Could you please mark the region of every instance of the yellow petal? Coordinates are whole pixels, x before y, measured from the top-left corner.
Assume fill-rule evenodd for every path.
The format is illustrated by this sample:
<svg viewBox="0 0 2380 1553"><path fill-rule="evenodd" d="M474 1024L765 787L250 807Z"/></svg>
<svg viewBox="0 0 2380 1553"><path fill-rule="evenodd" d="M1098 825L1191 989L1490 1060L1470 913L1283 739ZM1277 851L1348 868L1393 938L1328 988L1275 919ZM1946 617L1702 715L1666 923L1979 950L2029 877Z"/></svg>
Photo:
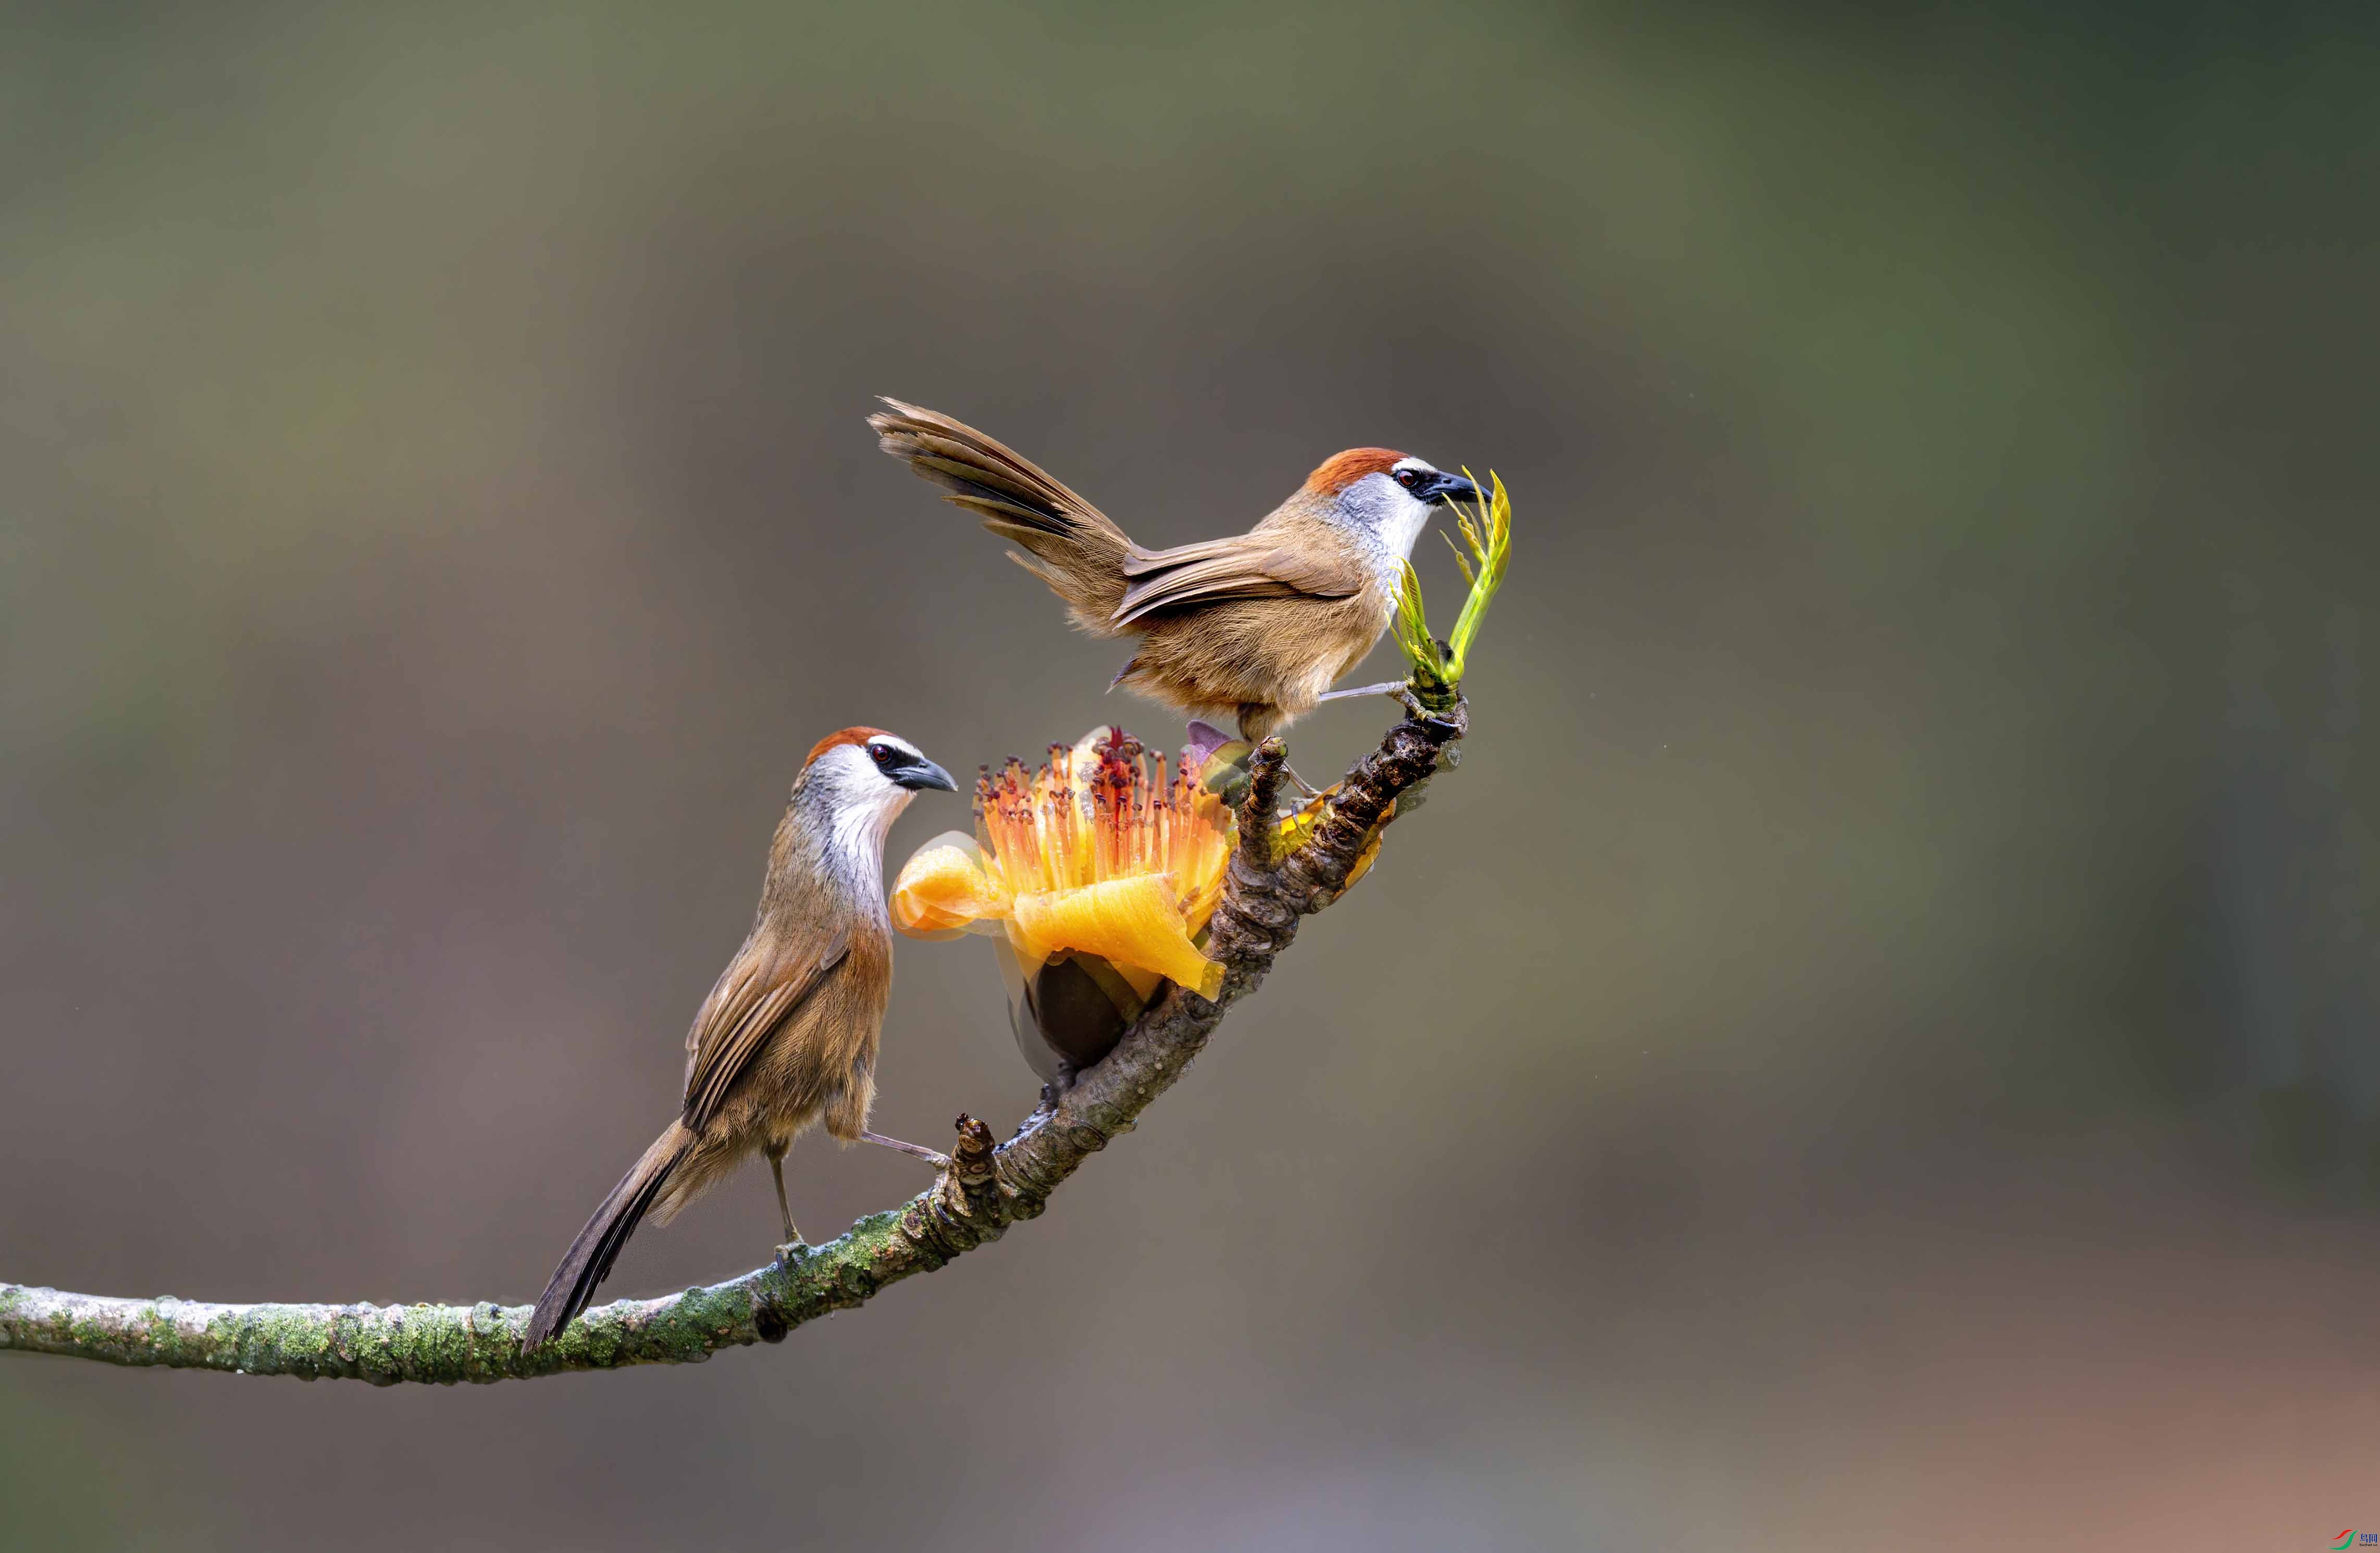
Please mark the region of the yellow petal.
<svg viewBox="0 0 2380 1553"><path fill-rule="evenodd" d="M1219 870L1213 878L1199 888L1184 904L1184 913L1186 927L1193 935L1205 928L1218 905L1225 885L1225 876Z"/></svg>
<svg viewBox="0 0 2380 1553"><path fill-rule="evenodd" d="M1171 880L1162 875L1142 875L1073 888L1017 895L1014 899L1013 923L1026 950L1044 956L1060 947L1097 953L1121 968L1134 967L1155 972L1210 998L1220 993L1223 967L1202 957L1191 941L1188 927L1174 898Z"/></svg>
<svg viewBox="0 0 2380 1553"><path fill-rule="evenodd" d="M955 844L930 844L912 856L901 872L892 895L891 909L894 923L904 934L917 938L946 938L978 920L1005 915L1006 899L969 850Z"/></svg>

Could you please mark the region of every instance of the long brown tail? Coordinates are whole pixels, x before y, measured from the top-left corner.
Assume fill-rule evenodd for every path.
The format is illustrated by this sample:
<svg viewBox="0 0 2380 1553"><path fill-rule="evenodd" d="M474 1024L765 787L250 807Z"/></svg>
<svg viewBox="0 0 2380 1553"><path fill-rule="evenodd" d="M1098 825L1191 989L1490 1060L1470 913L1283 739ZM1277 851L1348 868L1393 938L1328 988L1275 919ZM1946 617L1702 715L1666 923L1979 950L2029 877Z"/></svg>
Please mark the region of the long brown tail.
<svg viewBox="0 0 2380 1553"><path fill-rule="evenodd" d="M888 410L867 418L883 451L906 462L917 475L944 488L947 500L981 515L986 528L1031 553L1015 557L1069 604L1077 625L1098 635L1120 634L1111 621L1126 589L1123 565L1132 544L1117 526L1086 500L1002 443L947 416L887 397Z"/></svg>
<svg viewBox="0 0 2380 1553"><path fill-rule="evenodd" d="M601 1204L571 1245L542 1292L524 1335L523 1353L532 1352L585 1309L610 1271L616 1257L695 1141L682 1123L672 1122Z"/></svg>

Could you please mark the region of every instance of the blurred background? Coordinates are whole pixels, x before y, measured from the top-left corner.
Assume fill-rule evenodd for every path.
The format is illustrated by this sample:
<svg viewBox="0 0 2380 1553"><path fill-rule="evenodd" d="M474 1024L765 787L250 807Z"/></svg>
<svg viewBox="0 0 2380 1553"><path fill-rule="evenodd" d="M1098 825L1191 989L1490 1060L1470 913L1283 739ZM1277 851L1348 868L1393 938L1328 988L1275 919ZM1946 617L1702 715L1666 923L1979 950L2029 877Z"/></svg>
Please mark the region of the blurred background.
<svg viewBox="0 0 2380 1553"><path fill-rule="evenodd" d="M529 1300L588 1211L674 1108L686 1021L746 928L786 783L823 731L879 722L960 770L1114 720L1170 738L1166 713L1099 692L1119 661L864 432L871 394L912 397L1008 439L1157 544L1244 527L1338 447L1378 443L1506 476L1518 500L1518 563L1475 660L1469 757L1136 1131L1000 1244L771 1348L691 1368L396 1392L0 1356L0 1544L29 1548L1366 1548L2307 1547L2380 1523L2380 808L2373 402L2376 48L2351 8L1950 7L1880 19L1830 7L911 5L53 7L11 18L0 101L0 1277L102 1292L222 1299ZM1033 1100L983 944L903 947L876 1125L932 1141L961 1108L1012 1123ZM776 1236L768 1174L756 1167L624 1257L612 1293L658 1292L757 1266ZM909 1160L810 1141L788 1170L801 1222L836 1228L925 1184ZM1326 708L1293 734L1309 773L1372 746L1386 703ZM892 834L892 865L965 810L929 794ZM1428 538L1423 575L1450 619L1455 573Z"/></svg>

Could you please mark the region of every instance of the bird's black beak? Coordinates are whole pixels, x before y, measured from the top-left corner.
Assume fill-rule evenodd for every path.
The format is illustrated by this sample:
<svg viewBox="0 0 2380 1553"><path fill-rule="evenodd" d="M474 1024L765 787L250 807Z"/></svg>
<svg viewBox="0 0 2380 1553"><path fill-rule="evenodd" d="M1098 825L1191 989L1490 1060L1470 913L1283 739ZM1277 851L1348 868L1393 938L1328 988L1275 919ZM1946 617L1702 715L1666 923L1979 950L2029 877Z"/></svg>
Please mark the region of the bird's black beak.
<svg viewBox="0 0 2380 1553"><path fill-rule="evenodd" d="M1462 475L1441 471L1433 471L1425 475L1412 489L1412 493L1418 499L1430 505L1443 505L1454 499L1475 501L1481 497L1481 492L1473 480Z"/></svg>
<svg viewBox="0 0 2380 1553"><path fill-rule="evenodd" d="M936 763L921 757L886 773L898 786L912 790L937 790L956 792L956 784L948 773Z"/></svg>

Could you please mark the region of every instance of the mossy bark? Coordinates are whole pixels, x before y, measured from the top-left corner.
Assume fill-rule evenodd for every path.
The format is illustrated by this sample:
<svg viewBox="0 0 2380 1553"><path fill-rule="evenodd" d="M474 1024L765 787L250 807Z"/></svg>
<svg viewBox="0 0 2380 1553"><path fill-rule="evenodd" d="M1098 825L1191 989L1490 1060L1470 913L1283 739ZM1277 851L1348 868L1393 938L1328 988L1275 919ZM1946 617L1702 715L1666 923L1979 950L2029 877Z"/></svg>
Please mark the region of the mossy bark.
<svg viewBox="0 0 2380 1553"><path fill-rule="evenodd" d="M935 1268L1043 1211L1051 1192L1178 1079L1232 1003L1255 990L1304 917L1331 903L1395 798L1427 779L1467 727L1467 709L1462 703L1409 717L1350 770L1327 816L1302 847L1280 858L1238 852L1209 928L1208 953L1227 967L1221 990L1212 1001L1175 987L1144 1013L1108 1057L1062 1090L1052 1086L1011 1139L996 1147L985 1124L962 1116L950 1166L930 1188L899 1207L865 1218L827 1245L796 1248L772 1264L727 1281L651 1300L623 1300L587 1312L528 1356L519 1343L531 1306L233 1304L91 1296L0 1281L0 1350L54 1353L122 1365L396 1383L478 1383L636 1365L698 1363L722 1348L775 1341L814 1317L863 1304L889 1283ZM1277 791L1284 752L1271 739L1253 758L1249 804L1269 806ZM1244 825L1243 835L1269 836L1270 826Z"/></svg>

